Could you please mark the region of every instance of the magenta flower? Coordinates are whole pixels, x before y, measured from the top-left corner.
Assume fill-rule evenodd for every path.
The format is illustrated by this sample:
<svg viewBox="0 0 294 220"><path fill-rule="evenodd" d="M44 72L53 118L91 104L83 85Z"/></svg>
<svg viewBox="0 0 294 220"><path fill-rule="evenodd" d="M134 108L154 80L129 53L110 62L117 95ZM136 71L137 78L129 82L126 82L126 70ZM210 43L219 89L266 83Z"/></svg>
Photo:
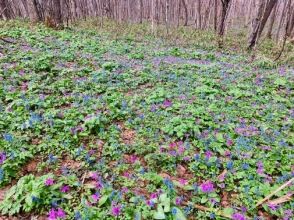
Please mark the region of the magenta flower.
<svg viewBox="0 0 294 220"><path fill-rule="evenodd" d="M163 105L165 108L173 106L172 105L172 101L171 101L167 99L163 102Z"/></svg>
<svg viewBox="0 0 294 220"><path fill-rule="evenodd" d="M45 185L48 186L50 186L54 184L54 179L52 178L47 178L45 181Z"/></svg>
<svg viewBox="0 0 294 220"><path fill-rule="evenodd" d="M235 220L246 220L246 218L243 214L239 213L235 213L232 215L232 219Z"/></svg>
<svg viewBox="0 0 294 220"><path fill-rule="evenodd" d="M93 203L97 203L100 198L100 197L98 193L96 193L91 196L91 197L93 201Z"/></svg>
<svg viewBox="0 0 294 220"><path fill-rule="evenodd" d="M48 220L53 220L62 219L66 218L66 214L65 214L64 210L63 210L60 208L57 209L57 210L53 208L51 209L50 210L48 214Z"/></svg>
<svg viewBox="0 0 294 220"><path fill-rule="evenodd" d="M6 159L6 155L5 152L1 152L0 155L0 164L3 164Z"/></svg>
<svg viewBox="0 0 294 220"><path fill-rule="evenodd" d="M57 214L55 210L55 209L52 208L52 210L51 208L48 214L48 220L56 220L57 218Z"/></svg>
<svg viewBox="0 0 294 220"><path fill-rule="evenodd" d="M182 185L187 185L188 183L188 181L184 179L180 178L182 179L179 179L179 183Z"/></svg>
<svg viewBox="0 0 294 220"><path fill-rule="evenodd" d="M147 200L146 203L147 206L152 207L153 207L155 203L154 202L153 200Z"/></svg>
<svg viewBox="0 0 294 220"><path fill-rule="evenodd" d="M58 208L57 213L57 217L60 218L65 218L66 216L65 212L63 212L65 211L60 208Z"/></svg>
<svg viewBox="0 0 294 220"><path fill-rule="evenodd" d="M181 203L182 202L182 198L181 197L177 197L175 201L175 204L179 206Z"/></svg>
<svg viewBox="0 0 294 220"><path fill-rule="evenodd" d="M206 151L205 153L205 157L208 159L210 159L210 157L214 154L210 151Z"/></svg>
<svg viewBox="0 0 294 220"><path fill-rule="evenodd" d="M68 185L63 185L60 189L61 192L65 193L69 192L70 188Z"/></svg>
<svg viewBox="0 0 294 220"><path fill-rule="evenodd" d="M233 145L233 141L231 139L227 139L226 144L228 146L232 146Z"/></svg>
<svg viewBox="0 0 294 220"><path fill-rule="evenodd" d="M211 181L207 181L203 183L200 185L200 187L202 191L202 192L207 193L213 192L214 190L214 186L212 182Z"/></svg>
<svg viewBox="0 0 294 220"><path fill-rule="evenodd" d="M150 198L151 199L156 199L158 195L157 193L151 193Z"/></svg>
<svg viewBox="0 0 294 220"><path fill-rule="evenodd" d="M111 210L111 214L114 216L119 216L121 212L121 205L114 203L112 203Z"/></svg>
<svg viewBox="0 0 294 220"><path fill-rule="evenodd" d="M130 157L130 161L131 163L135 163L138 159L136 155L131 155Z"/></svg>

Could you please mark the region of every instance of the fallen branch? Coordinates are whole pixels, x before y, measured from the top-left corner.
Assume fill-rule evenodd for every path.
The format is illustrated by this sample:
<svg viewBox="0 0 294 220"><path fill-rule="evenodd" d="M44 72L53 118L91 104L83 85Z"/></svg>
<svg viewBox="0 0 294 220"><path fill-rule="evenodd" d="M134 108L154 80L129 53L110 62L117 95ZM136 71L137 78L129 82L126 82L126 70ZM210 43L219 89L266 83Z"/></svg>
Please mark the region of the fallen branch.
<svg viewBox="0 0 294 220"><path fill-rule="evenodd" d="M212 212L217 215L223 217L230 219L233 219L231 216L224 213L220 211L217 211L212 208L210 208L203 206L195 204L194 203L194 207L197 209L202 210L200 211Z"/></svg>
<svg viewBox="0 0 294 220"><path fill-rule="evenodd" d="M4 38L1 38L0 36L0 40L5 41L3 42L14 44L15 42L8 40Z"/></svg>
<svg viewBox="0 0 294 220"><path fill-rule="evenodd" d="M289 193L291 194L288 194L276 199L268 201L267 204L272 205L278 205L292 200L293 199L292 197L294 193Z"/></svg>
<svg viewBox="0 0 294 220"><path fill-rule="evenodd" d="M291 184L294 180L294 178L291 179L287 182L280 186L280 187L270 194L263 199L258 202L255 207L257 207L262 204L268 200L274 195L282 190Z"/></svg>
<svg viewBox="0 0 294 220"><path fill-rule="evenodd" d="M224 212L216 210L212 208L210 208L203 206L195 204L193 204L194 208L195 208L202 211L213 213L218 216L223 217L229 219L233 219L231 215L225 214ZM184 203L184 205L188 205L192 203L186 203L188 202ZM246 219L249 220L250 218L246 216Z"/></svg>

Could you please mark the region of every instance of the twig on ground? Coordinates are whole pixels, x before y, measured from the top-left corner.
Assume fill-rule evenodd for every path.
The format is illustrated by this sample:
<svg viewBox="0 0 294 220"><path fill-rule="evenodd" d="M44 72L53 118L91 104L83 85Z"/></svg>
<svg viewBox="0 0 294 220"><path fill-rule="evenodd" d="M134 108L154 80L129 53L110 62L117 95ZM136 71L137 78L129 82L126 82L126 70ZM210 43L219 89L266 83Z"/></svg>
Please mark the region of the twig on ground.
<svg viewBox="0 0 294 220"><path fill-rule="evenodd" d="M4 38L0 37L0 40L5 41L3 42L14 44L15 42L9 40Z"/></svg>
<svg viewBox="0 0 294 220"><path fill-rule="evenodd" d="M268 201L267 204L269 204L278 205L292 200L293 199L292 197L294 193L290 193L290 194L285 195L276 199Z"/></svg>
<svg viewBox="0 0 294 220"><path fill-rule="evenodd" d="M257 207L262 204L268 200L274 195L282 190L291 184L294 180L294 178L291 179L282 185L277 189L271 193L263 199L259 201L256 205L256 207Z"/></svg>

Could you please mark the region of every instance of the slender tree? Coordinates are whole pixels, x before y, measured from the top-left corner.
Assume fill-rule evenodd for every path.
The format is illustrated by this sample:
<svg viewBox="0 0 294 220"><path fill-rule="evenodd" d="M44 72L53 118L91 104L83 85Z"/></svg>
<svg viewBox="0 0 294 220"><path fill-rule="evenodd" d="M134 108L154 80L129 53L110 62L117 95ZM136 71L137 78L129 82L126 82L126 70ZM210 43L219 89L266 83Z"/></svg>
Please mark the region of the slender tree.
<svg viewBox="0 0 294 220"><path fill-rule="evenodd" d="M274 7L272 12L270 16L269 23L268 31L267 32L266 37L270 39L272 38L272 32L274 23L276 18L277 6L278 5L277 3Z"/></svg>
<svg viewBox="0 0 294 220"><path fill-rule="evenodd" d="M223 38L225 30L225 21L227 17L231 0L221 0L222 6L221 14L221 18L218 32L219 38L218 44L220 48L223 46Z"/></svg>
<svg viewBox="0 0 294 220"><path fill-rule="evenodd" d="M261 0L258 11L258 13L253 23L253 25L251 33L249 37L248 44L248 49L250 50L256 45L261 34L269 17L274 7L277 3L277 0L268 0L266 3L265 0Z"/></svg>

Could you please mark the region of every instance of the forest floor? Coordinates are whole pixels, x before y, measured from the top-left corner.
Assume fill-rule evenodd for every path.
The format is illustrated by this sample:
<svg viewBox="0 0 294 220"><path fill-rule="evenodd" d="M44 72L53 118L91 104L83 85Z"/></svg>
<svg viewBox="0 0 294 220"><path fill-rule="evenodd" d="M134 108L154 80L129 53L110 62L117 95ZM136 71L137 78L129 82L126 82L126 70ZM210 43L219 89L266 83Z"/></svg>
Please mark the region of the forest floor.
<svg viewBox="0 0 294 220"><path fill-rule="evenodd" d="M294 204L292 199L293 185L293 79L294 69L284 66L279 66L268 60L260 59L250 62L250 58L242 55L216 52L192 47L167 46L161 40L146 38L139 42L130 37L111 38L110 34L86 29L57 31L40 26L32 27L25 23L16 22L13 26L1 23L0 36L11 42L0 41L0 181L1 219L12 215L17 219L47 219L171 219L179 220L194 219L291 219Z"/></svg>

